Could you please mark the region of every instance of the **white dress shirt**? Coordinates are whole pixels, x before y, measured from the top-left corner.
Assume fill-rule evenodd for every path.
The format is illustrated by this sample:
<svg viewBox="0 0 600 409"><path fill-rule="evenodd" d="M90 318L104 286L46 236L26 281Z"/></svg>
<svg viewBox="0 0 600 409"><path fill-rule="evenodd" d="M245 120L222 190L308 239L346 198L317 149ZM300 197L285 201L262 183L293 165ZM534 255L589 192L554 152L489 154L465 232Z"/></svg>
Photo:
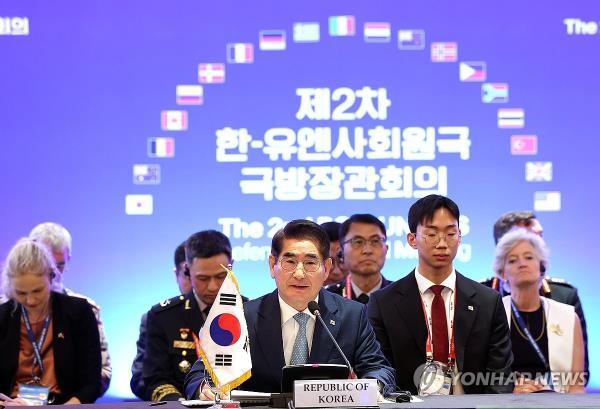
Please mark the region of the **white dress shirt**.
<svg viewBox="0 0 600 409"><path fill-rule="evenodd" d="M350 280L351 282L352 289L354 293L356 298L357 298L364 293L354 282L353 280ZM379 281L369 292L365 293L367 296L371 296L372 293L380 289L382 285L382 280L381 276Z"/></svg>
<svg viewBox="0 0 600 409"><path fill-rule="evenodd" d="M281 322L284 357L286 365L290 364L294 343L299 329L299 323L294 319L294 315L300 312L290 306L279 296L279 302L281 314ZM306 325L306 334L308 343L309 353L310 354L312 347L312 342L315 325L315 316L309 312L307 307L303 312L310 317ZM318 295L315 301L318 302Z"/></svg>
<svg viewBox="0 0 600 409"><path fill-rule="evenodd" d="M454 296L456 285L456 273L453 267L451 274L440 284L445 287L442 291L442 295L445 307L449 342L452 335L451 325L452 325L454 318L454 311L456 310L456 306L454 302ZM433 299L435 295L430 288L434 283L425 277L419 272L417 267L415 270L415 276L423 304L425 307L427 316L431 317L431 310ZM456 395L465 393L459 381L456 381L452 390L452 394ZM454 310L451 317L450 313L450 304L451 300L454 305ZM454 373L456 377L458 373L457 364L454 367ZM431 335L431 327L429 330Z"/></svg>
<svg viewBox="0 0 600 409"><path fill-rule="evenodd" d="M442 296L444 300L448 332L448 337L450 340L451 334L451 325L453 318L450 314L450 301L454 302L454 293L456 282L456 274L454 268L451 273L441 284L441 285L445 287L442 291ZM429 288L435 284L420 273L416 267L415 272L415 276L423 304L425 307L427 316L431 318L431 309L434 296L434 292Z"/></svg>
<svg viewBox="0 0 600 409"><path fill-rule="evenodd" d="M204 303L197 294L195 290L196 289L193 289L193 293L198 305L202 316L205 322L208 316L209 315L205 313L205 310L208 306L208 304Z"/></svg>

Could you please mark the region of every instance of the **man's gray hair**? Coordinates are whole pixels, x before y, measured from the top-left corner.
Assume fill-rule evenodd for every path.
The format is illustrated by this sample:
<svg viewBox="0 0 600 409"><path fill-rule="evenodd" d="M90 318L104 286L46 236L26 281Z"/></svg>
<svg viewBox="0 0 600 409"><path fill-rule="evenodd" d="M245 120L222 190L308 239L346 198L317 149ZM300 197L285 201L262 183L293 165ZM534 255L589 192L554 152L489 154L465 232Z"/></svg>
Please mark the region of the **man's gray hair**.
<svg viewBox="0 0 600 409"><path fill-rule="evenodd" d="M29 235L31 239L37 240L42 242L48 246L52 252L62 252L66 250L69 257L71 256L72 242L72 236L66 228L59 224L51 222L46 222L36 225L31 231Z"/></svg>

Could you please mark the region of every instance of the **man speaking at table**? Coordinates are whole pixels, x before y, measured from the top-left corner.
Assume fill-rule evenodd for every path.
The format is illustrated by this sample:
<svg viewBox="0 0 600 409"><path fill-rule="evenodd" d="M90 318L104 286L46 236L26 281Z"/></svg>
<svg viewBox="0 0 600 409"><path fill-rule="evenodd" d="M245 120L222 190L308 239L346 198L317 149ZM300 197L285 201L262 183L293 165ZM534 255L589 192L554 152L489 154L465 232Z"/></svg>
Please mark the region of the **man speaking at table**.
<svg viewBox="0 0 600 409"><path fill-rule="evenodd" d="M315 223L305 220L293 220L273 236L269 263L271 275L277 286L277 290L244 304L252 363L252 375L239 389L263 392L281 392L282 368L287 365L295 365L308 363L323 364L346 364L322 326L308 310L308 303L315 300L318 304L323 320L347 357L358 378L373 378L378 380L381 388L385 390L395 384L394 372L383 355L367 318L364 306L331 293L321 288L332 266L332 261L329 255L329 240L325 231ZM212 394L208 388L200 389L204 375L203 361L198 360L187 375L185 382L185 394L190 399L212 399Z"/></svg>

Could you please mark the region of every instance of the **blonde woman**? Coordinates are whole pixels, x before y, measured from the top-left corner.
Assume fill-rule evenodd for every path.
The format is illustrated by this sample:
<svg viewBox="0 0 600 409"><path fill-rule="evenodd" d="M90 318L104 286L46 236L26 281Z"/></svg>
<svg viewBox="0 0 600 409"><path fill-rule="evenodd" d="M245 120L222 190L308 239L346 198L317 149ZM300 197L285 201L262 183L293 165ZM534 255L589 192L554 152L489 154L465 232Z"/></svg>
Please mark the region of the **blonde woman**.
<svg viewBox="0 0 600 409"><path fill-rule="evenodd" d="M540 286L548 264L548 250L542 238L524 228L517 228L504 235L497 244L494 268L495 273L507 282L511 290L511 294L503 298L505 308L511 332L512 351L514 356L513 371L523 375L515 386L514 393L526 393L544 390L553 390L558 392L581 393L585 392L583 375L584 367L584 346L580 321L574 310L573 306L557 302L551 299L540 296Z"/></svg>
<svg viewBox="0 0 600 409"><path fill-rule="evenodd" d="M92 403L100 396L100 369L101 365L100 344L97 324L91 307L86 300L51 291L52 281L56 274L56 267L49 251L44 245L27 237L18 241L8 254L2 273L2 286L8 301L0 306L0 392L9 398L3 400L2 405L22 405L30 403L19 398L19 389L26 385L49 389L48 402L58 404Z"/></svg>

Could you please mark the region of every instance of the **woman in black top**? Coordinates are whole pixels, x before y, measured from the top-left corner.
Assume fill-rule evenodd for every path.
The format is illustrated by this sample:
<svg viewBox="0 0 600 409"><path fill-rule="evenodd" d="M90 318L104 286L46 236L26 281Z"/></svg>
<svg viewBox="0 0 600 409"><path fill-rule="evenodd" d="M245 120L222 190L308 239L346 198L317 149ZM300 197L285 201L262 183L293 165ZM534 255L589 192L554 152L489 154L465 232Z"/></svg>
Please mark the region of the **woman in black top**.
<svg viewBox="0 0 600 409"><path fill-rule="evenodd" d="M584 348L581 325L573 307L540 296L540 286L546 269L548 258L548 250L541 237L523 228L517 228L503 236L497 245L494 266L495 273L507 282L511 290L511 295L504 297L503 301L511 329L511 340L514 359L512 367L514 372L522 375L514 389L515 393L537 392L546 389L562 392L577 393L585 392L584 357Z"/></svg>

